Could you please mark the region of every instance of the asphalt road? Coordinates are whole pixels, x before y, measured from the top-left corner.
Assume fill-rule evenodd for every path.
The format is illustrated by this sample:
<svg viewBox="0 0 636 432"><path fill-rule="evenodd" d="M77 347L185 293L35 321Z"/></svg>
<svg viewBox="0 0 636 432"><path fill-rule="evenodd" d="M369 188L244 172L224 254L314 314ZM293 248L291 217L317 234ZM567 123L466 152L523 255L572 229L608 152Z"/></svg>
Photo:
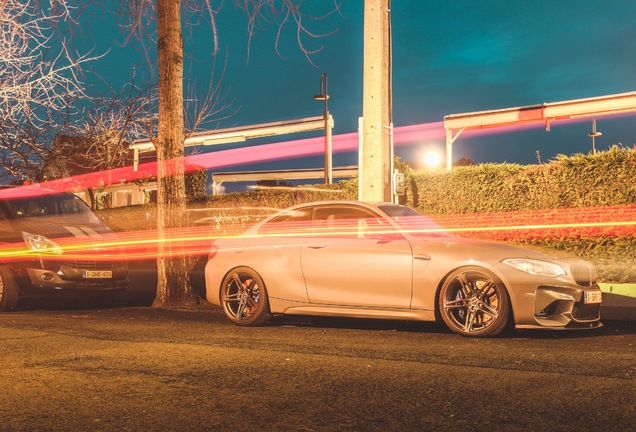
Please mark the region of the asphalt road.
<svg viewBox="0 0 636 432"><path fill-rule="evenodd" d="M451 334L436 324L334 319L276 318L269 326L242 329L229 323L218 308L207 305L186 312L148 308L150 284L136 284L118 308L91 309L80 303L73 306L30 304L15 312L0 315L0 431L256 431L625 431L636 430L636 330L632 323L609 322L604 328L591 331L520 331L495 339L470 339Z"/></svg>

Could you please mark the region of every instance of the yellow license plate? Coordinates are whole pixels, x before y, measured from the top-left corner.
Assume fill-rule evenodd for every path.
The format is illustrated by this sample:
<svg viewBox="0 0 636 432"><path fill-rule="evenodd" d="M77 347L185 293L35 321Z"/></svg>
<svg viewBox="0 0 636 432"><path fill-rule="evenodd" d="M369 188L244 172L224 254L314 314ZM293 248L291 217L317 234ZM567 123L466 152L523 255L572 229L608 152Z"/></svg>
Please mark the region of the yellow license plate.
<svg viewBox="0 0 636 432"><path fill-rule="evenodd" d="M84 271L84 278L97 279L107 279L112 278L112 271L108 270L99 271L97 270L88 270Z"/></svg>

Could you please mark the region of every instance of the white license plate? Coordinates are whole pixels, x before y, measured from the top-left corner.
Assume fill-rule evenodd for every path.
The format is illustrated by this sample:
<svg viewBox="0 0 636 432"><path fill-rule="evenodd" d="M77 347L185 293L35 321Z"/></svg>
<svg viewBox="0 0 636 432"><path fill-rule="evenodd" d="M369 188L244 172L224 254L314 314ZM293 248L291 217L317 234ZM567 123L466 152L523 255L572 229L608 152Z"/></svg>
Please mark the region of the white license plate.
<svg viewBox="0 0 636 432"><path fill-rule="evenodd" d="M102 279L108 279L112 278L112 271L108 270L101 271L95 270L87 270L85 271L84 272L84 278L88 278L95 279L95 278Z"/></svg>
<svg viewBox="0 0 636 432"><path fill-rule="evenodd" d="M584 294L584 303L587 304L592 304L601 303L602 301L602 292L600 291L585 291Z"/></svg>

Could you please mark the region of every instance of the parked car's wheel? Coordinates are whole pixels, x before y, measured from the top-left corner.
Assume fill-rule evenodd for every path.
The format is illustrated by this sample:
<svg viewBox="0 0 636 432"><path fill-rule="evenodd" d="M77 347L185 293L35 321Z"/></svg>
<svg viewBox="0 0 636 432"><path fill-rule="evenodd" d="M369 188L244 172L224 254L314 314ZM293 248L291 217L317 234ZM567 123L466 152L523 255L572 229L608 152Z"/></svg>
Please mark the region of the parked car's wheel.
<svg viewBox="0 0 636 432"><path fill-rule="evenodd" d="M259 274L249 267L237 267L229 272L224 279L221 286L221 300L224 312L229 319L237 325L260 325L267 321L270 317L269 303L265 286L263 281Z"/></svg>
<svg viewBox="0 0 636 432"><path fill-rule="evenodd" d="M479 337L496 336L505 329L511 316L509 297L505 286L491 271L478 267L465 267L456 270L450 274L442 285L439 297L439 311L445 323L452 331L465 336L475 336Z"/></svg>
<svg viewBox="0 0 636 432"><path fill-rule="evenodd" d="M16 283L11 270L4 266L0 266L0 312L15 310L18 302L18 292Z"/></svg>

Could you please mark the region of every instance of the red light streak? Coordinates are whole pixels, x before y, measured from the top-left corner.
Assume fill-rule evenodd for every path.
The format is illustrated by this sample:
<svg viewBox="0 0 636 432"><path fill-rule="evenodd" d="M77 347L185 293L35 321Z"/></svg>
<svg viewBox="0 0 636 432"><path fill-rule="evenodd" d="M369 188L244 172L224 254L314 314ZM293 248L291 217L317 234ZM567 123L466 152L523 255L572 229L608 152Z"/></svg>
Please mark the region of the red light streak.
<svg viewBox="0 0 636 432"><path fill-rule="evenodd" d="M432 217L449 232L460 234L464 236L496 240L540 239L562 237L636 235L636 205L607 207L541 210L453 215L437 215ZM116 234L97 243L76 238L54 239L64 251L59 259L83 259L88 252L93 260L99 257L106 259L141 259L156 258L159 254L160 245L166 249L165 256L207 254L214 239L228 237L216 234L211 227L196 228L188 227L180 231L168 230L164 238L159 239L155 230ZM204 167L208 169L216 169L259 162L273 161L319 155L324 152L324 137L319 137L225 150L188 156L185 165L186 172ZM136 172L131 166L53 181L34 186L0 189L0 198L16 198L60 191L68 191L143 179L156 176L157 162L141 164ZM399 145L430 139L441 139L446 136L442 121L394 128L394 144ZM0 246L0 257L7 260L31 259L39 254L21 245L6 245ZM356 151L358 147L358 133L339 134L333 136L333 149L335 153ZM300 231L269 232L267 236L297 236ZM519 125L521 126L497 129L498 133L541 125ZM240 227L222 224L224 232L238 232ZM345 230L339 234L352 235L353 231ZM493 133L493 129L472 132ZM421 230L418 232L431 232L435 230Z"/></svg>
<svg viewBox="0 0 636 432"><path fill-rule="evenodd" d="M324 136L312 138L302 139L202 153L185 157L185 171L189 172L200 168L215 169L321 155L324 151ZM41 184L52 191L71 191L146 179L157 175L157 162L140 164L137 172L131 167L124 167L51 181ZM395 146L405 145L432 140L445 140L446 133L443 122L433 122L414 125L395 127L393 131L393 141ZM333 154L358 151L358 132L333 135L332 142ZM543 124L524 124L493 129L467 130L465 134L478 135L504 133L526 129L543 127ZM15 188L0 190L0 198L11 198L26 196L31 192L26 187ZM584 119L570 119L561 122L567 123L584 121Z"/></svg>
<svg viewBox="0 0 636 432"><path fill-rule="evenodd" d="M636 235L636 205L556 209L464 214L457 215L437 215L433 217L439 224L454 232L461 232L464 236L496 240L544 239L549 238L570 237L631 236Z"/></svg>
<svg viewBox="0 0 636 432"><path fill-rule="evenodd" d="M636 236L636 205L605 207L511 212L452 215L439 215L434 218L444 229L409 229L404 231L415 234L454 233L466 237L494 240L521 240L565 237L624 236ZM210 226L192 227L167 230L165 236L159 237L156 230L152 230L107 234L98 239L83 237L68 237L54 240L63 251L61 255L38 253L29 249L23 244L5 244L0 247L0 256L6 262L24 260L44 256L52 260L129 260L156 259L160 254L160 249L164 249L163 257L187 255L196 256L206 255L217 248L213 241L224 239L239 238L247 240L249 236L238 234L243 229L241 224L226 224L221 227L226 234L222 234L220 230ZM395 230L384 225L374 226L361 232L356 221L340 220L330 225L321 227L307 222L285 223L278 224L254 238L279 238L337 236L349 238L356 237L362 232L378 235L397 234Z"/></svg>
<svg viewBox="0 0 636 432"><path fill-rule="evenodd" d="M197 170L201 167L208 169L218 169L236 166L314 156L324 154L324 137L318 137L230 149L192 155L185 157L185 172ZM49 181L39 185L49 191L41 190L32 186L25 186L0 190L0 198L17 198L54 192L71 191L141 180L157 176L157 162L151 162L139 165L138 171L134 171L132 166L119 168ZM431 123L394 128L394 145L400 145L415 142L427 139L444 138L445 134L442 122ZM357 151L358 147L358 132L334 135L332 146L334 153L343 153Z"/></svg>
<svg viewBox="0 0 636 432"><path fill-rule="evenodd" d="M14 261L27 260L40 257L45 257L50 260L99 260L103 261L124 260L154 259L158 257L160 246L163 246L164 253L160 256L168 257L186 255L203 255L209 253L212 240L219 237L214 235L210 227L189 227L181 229L167 230L165 236L159 237L156 230L139 231L122 233L115 233L103 235L98 239L85 237L68 237L52 239L60 248L63 253L59 254L36 252L22 243L0 245L0 256L5 261Z"/></svg>

